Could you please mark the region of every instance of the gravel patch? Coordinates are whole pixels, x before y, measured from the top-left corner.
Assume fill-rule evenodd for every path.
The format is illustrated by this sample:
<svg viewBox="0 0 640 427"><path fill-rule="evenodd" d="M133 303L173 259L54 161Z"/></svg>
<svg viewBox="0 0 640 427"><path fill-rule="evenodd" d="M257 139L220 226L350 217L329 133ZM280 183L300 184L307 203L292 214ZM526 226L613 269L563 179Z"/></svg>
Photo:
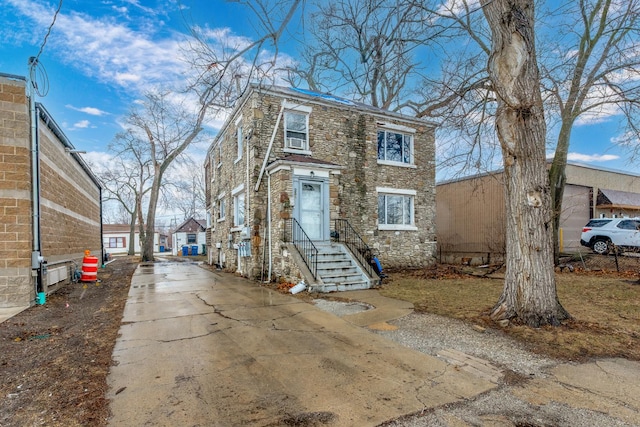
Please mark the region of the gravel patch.
<svg viewBox="0 0 640 427"><path fill-rule="evenodd" d="M529 352L525 347L499 330L478 328L462 321L427 313L412 313L402 318L387 322L399 328L395 330L371 330L376 333L411 349L436 357L441 350L452 349L485 360L505 372L505 378L496 388L473 399L440 407L387 422L381 425L387 427L469 427L473 426L510 427L582 427L587 426L610 427L631 427L635 426L602 412L551 401L546 404L537 405L516 397L515 389L524 387L530 379L550 379L550 369L563 362ZM345 302L317 299L312 302L319 308L341 317L374 308L359 302Z"/></svg>
<svg viewBox="0 0 640 427"><path fill-rule="evenodd" d="M462 321L427 313L413 313L400 319L388 322L399 328L393 331L373 331L402 345L435 357L440 350L453 349L483 359L504 370L509 370L521 375L515 384L502 383L499 387L472 400L442 407L383 424L389 427L447 427L470 426L519 427L581 427L588 426L611 427L632 427L633 425L598 411L573 407L553 401L544 405L534 405L516 397L513 392L515 388L522 387L522 383L534 378L549 378L549 369L562 362L529 352L521 344L507 336L499 330L489 329L481 331Z"/></svg>
<svg viewBox="0 0 640 427"><path fill-rule="evenodd" d="M510 370L528 377L545 377L544 371L559 361L537 355L528 351L521 345L498 330L487 329L482 332L475 329L470 325L459 320L426 313L413 313L400 319L387 322L398 327L396 331L375 331L387 338L412 349L431 355L436 356L440 350L453 349L488 361L501 368Z"/></svg>

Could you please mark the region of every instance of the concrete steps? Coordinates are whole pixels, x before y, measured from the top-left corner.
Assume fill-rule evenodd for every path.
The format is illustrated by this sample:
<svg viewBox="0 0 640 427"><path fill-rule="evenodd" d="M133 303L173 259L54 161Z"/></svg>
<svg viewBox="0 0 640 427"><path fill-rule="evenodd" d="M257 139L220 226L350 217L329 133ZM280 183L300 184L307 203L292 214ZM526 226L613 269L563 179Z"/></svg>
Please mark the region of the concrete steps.
<svg viewBox="0 0 640 427"><path fill-rule="evenodd" d="M315 243L318 250L317 263L318 283L312 286L314 291L321 292L345 291L354 290L367 289L372 287L372 282L362 270L358 264L352 257L350 253L340 243Z"/></svg>

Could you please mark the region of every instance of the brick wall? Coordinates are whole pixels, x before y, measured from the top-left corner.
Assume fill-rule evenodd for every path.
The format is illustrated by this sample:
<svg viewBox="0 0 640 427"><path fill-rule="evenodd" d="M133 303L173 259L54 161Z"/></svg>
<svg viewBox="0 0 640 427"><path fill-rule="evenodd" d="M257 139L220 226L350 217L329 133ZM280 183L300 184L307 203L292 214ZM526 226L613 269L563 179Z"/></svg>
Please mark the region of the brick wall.
<svg viewBox="0 0 640 427"><path fill-rule="evenodd" d="M32 233L30 161L29 114L25 91L26 83L23 79L0 76L0 307L28 306L33 298L33 284L31 276L31 251Z"/></svg>
<svg viewBox="0 0 640 427"><path fill-rule="evenodd" d="M33 216L31 188L32 184L30 122L25 80L19 77L0 75L0 307L25 306L35 302L35 284L31 269L31 255L33 248ZM38 120L39 142L40 196L40 231L41 255L45 257L50 267L65 266L70 269L72 259L80 264L85 250L89 249L96 256L101 257L101 209L99 188L75 158L64 150L65 145L39 116Z"/></svg>
<svg viewBox="0 0 640 427"><path fill-rule="evenodd" d="M53 133L41 120L39 125L41 208L41 231L42 253L50 263L71 259L81 260L85 250L90 250L93 255L100 257L101 248L100 229L100 196L99 189L70 153L65 152L64 147Z"/></svg>

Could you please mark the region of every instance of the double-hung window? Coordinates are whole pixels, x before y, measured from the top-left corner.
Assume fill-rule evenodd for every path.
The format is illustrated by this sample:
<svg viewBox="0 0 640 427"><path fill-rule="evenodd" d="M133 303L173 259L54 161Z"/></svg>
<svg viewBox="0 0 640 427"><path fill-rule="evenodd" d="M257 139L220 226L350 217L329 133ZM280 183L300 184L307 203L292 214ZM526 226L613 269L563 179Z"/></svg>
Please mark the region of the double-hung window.
<svg viewBox="0 0 640 427"><path fill-rule="evenodd" d="M416 230L414 215L414 202L416 194L416 190L409 190L386 188L377 188L378 196L378 228L382 230Z"/></svg>
<svg viewBox="0 0 640 427"><path fill-rule="evenodd" d="M283 105L285 110L283 119L284 131L284 152L310 154L309 133L309 117L312 111L312 107L307 105L303 105L290 102L284 100Z"/></svg>
<svg viewBox="0 0 640 427"><path fill-rule="evenodd" d="M242 120L242 116L241 116L235 122L236 126L237 154L236 162L240 160L242 158L244 146L243 141L243 133Z"/></svg>
<svg viewBox="0 0 640 427"><path fill-rule="evenodd" d="M285 147L289 149L300 150L308 150L308 116L307 114L291 111L287 111L285 114Z"/></svg>
<svg viewBox="0 0 640 427"><path fill-rule="evenodd" d="M245 197L244 184L242 184L237 187L233 189L231 193L233 197L233 224L234 228L239 228L244 226L245 220Z"/></svg>
<svg viewBox="0 0 640 427"><path fill-rule="evenodd" d="M217 221L223 221L226 217L226 208L225 197L225 193L222 193L222 194L218 196L217 206L218 216Z"/></svg>
<svg viewBox="0 0 640 427"><path fill-rule="evenodd" d="M125 248L126 244L125 246L126 238L124 237L111 237L109 238L108 247L111 248Z"/></svg>
<svg viewBox="0 0 640 427"><path fill-rule="evenodd" d="M379 129L377 134L378 144L378 163L386 164L407 165L414 165L414 139L411 133L393 129Z"/></svg>

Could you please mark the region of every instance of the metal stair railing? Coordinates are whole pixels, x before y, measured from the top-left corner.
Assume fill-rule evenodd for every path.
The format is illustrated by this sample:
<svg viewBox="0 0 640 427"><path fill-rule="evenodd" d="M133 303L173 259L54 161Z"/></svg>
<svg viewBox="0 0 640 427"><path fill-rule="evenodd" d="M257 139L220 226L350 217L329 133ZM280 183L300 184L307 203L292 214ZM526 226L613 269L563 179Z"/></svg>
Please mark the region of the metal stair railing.
<svg viewBox="0 0 640 427"><path fill-rule="evenodd" d="M345 244L355 256L370 278L378 277L379 282L382 278L373 267L373 250L369 247L346 219L335 219L335 233L332 234L333 238L337 241Z"/></svg>
<svg viewBox="0 0 640 427"><path fill-rule="evenodd" d="M318 250L299 223L295 218L286 219L286 224L284 232L283 241L292 243L301 256L303 261L311 273L314 279L317 279L317 266Z"/></svg>

